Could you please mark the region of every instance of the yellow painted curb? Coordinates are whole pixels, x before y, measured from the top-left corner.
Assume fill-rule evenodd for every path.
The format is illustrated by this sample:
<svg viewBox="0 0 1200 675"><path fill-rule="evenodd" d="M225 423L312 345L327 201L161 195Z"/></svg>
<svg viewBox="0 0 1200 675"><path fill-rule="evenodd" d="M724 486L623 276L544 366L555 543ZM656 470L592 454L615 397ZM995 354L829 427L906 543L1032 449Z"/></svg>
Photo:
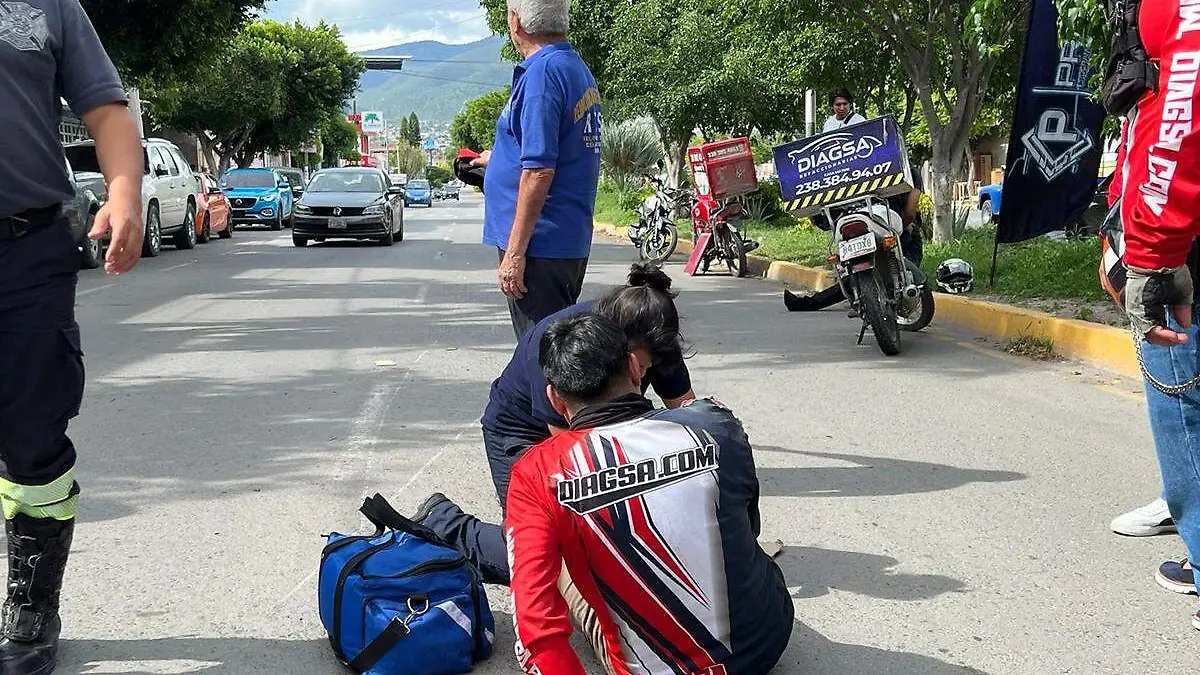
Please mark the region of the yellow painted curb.
<svg viewBox="0 0 1200 675"><path fill-rule="evenodd" d="M1056 317L1039 311L937 292L935 322L944 322L962 326L982 335L1005 341L1024 336L1048 339L1053 343L1054 352L1065 357L1087 361L1132 377L1141 377L1131 335L1128 331L1100 324ZM815 290L823 290L836 284L830 271L750 255L750 267L766 278ZM626 228L597 223L595 231L627 241ZM691 255L691 242L680 239L678 250L685 255Z"/></svg>

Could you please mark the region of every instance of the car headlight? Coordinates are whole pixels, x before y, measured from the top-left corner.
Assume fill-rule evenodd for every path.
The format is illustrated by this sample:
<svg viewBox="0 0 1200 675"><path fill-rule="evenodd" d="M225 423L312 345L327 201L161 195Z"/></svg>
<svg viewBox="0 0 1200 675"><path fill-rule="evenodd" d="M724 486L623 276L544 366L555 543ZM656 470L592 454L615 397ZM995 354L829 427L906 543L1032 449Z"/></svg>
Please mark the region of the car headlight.
<svg viewBox="0 0 1200 675"><path fill-rule="evenodd" d="M372 205L374 206L369 206L364 209L363 215L382 215L384 212L384 207L381 205Z"/></svg>
<svg viewBox="0 0 1200 675"><path fill-rule="evenodd" d="M277 194L272 193L266 195L261 198L263 202L274 202L278 198Z"/></svg>
<svg viewBox="0 0 1200 675"><path fill-rule="evenodd" d="M297 204L295 209L298 214L311 214L312 211L310 207L301 204Z"/></svg>

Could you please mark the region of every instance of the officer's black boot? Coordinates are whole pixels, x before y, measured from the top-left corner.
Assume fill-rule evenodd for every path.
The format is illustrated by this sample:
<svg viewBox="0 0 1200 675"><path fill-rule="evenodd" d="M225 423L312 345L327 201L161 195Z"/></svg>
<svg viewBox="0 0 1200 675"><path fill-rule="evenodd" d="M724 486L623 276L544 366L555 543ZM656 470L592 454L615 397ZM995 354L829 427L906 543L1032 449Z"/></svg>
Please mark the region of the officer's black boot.
<svg viewBox="0 0 1200 675"><path fill-rule="evenodd" d="M6 521L9 559L8 595L3 607L2 638L0 642L0 675L49 675L55 668L61 622L58 611L63 576L72 540L74 520L39 519L18 513L13 520Z"/></svg>

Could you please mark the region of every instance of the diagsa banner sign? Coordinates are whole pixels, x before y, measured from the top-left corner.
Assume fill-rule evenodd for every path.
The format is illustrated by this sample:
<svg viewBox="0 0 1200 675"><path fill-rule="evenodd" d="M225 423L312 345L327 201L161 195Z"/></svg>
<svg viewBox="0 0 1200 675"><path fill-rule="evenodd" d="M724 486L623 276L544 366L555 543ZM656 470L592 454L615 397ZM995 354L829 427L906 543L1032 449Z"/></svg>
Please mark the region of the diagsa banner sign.
<svg viewBox="0 0 1200 675"><path fill-rule="evenodd" d="M893 116L887 115L882 117L796 141L774 148L774 159L785 209L799 216L809 216L820 212L824 207L868 194L885 197L910 191L914 186L905 146Z"/></svg>

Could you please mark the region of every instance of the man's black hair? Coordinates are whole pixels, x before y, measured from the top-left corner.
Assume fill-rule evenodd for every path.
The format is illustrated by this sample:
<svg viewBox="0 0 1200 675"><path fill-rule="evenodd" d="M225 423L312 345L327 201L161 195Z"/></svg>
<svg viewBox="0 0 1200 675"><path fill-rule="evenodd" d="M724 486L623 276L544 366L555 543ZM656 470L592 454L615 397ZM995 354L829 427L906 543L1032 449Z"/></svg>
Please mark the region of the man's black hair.
<svg viewBox="0 0 1200 675"><path fill-rule="evenodd" d="M651 263L642 262L633 265L628 278L629 285L616 288L597 300L594 307L595 312L614 321L624 332L632 348L641 347L648 349L654 362L675 361L682 357L682 341L678 311L674 302L676 294L671 291L672 281L666 273Z"/></svg>
<svg viewBox="0 0 1200 675"><path fill-rule="evenodd" d="M589 405L600 402L622 376L627 376L630 350L627 338L619 326L610 319L591 312L587 312L560 320L547 327L539 343L539 364L548 382L561 397L576 405Z"/></svg>
<svg viewBox="0 0 1200 675"><path fill-rule="evenodd" d="M854 98L851 92L846 88L841 88L830 94L828 101L829 106L833 106L836 100L842 97L852 104L854 103Z"/></svg>

